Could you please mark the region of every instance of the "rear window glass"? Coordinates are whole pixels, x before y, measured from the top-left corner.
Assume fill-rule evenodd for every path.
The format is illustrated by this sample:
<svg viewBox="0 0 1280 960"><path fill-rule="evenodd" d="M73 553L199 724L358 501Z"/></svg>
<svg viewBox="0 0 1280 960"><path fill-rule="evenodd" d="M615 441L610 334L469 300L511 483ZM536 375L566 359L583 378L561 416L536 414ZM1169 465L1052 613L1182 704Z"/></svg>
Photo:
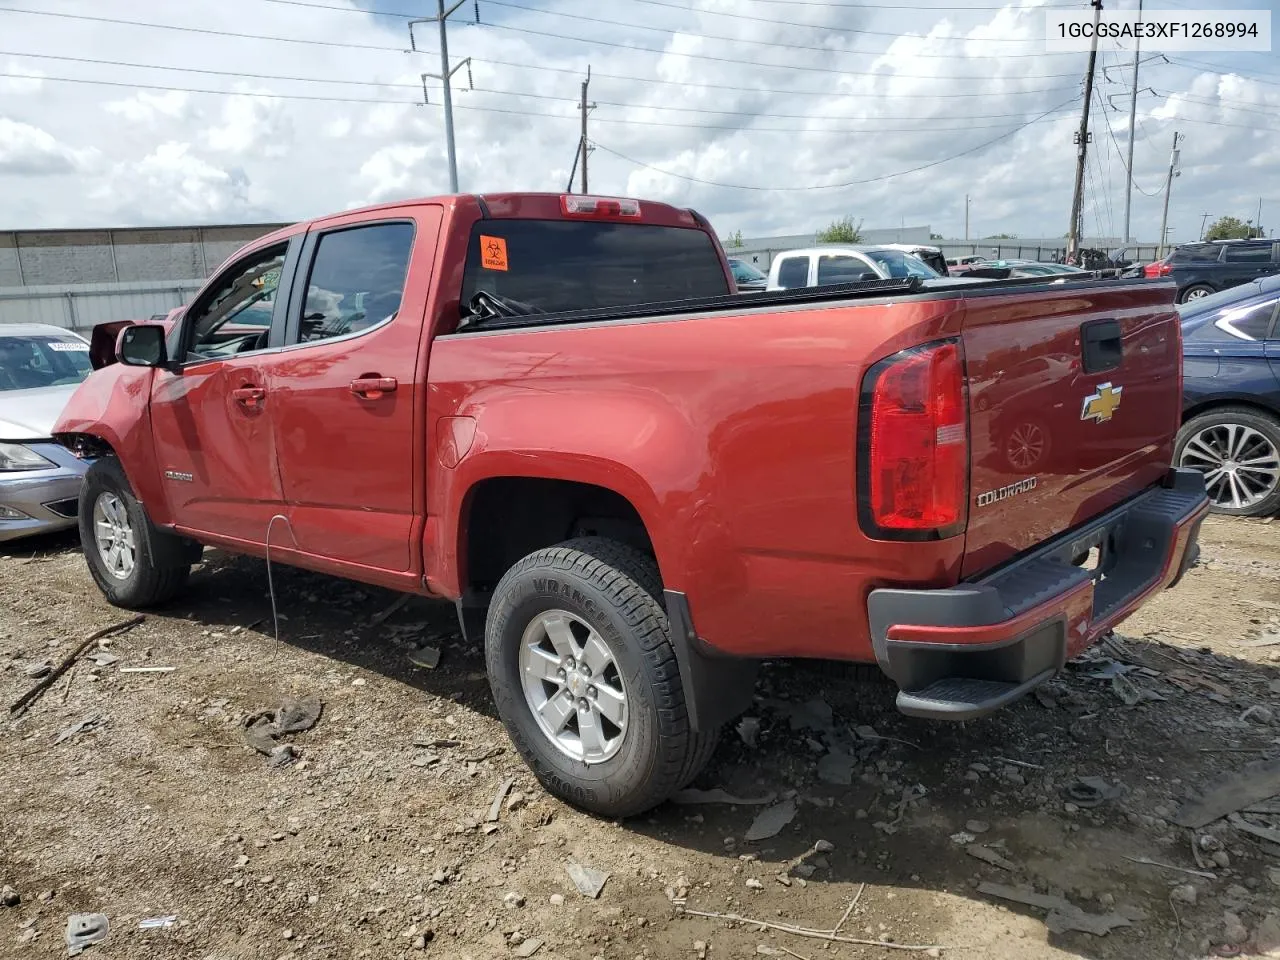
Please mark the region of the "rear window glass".
<svg viewBox="0 0 1280 960"><path fill-rule="evenodd" d="M783 289L803 288L808 284L808 269L809 265L807 257L794 257L785 259L780 264L778 274L778 285Z"/></svg>
<svg viewBox="0 0 1280 960"><path fill-rule="evenodd" d="M933 279L939 275L915 255L895 250L869 250L866 255L878 262L891 277L896 278L919 277L923 279Z"/></svg>
<svg viewBox="0 0 1280 960"><path fill-rule="evenodd" d="M1223 249L1219 245L1209 244L1198 244L1175 248L1168 258L1171 262L1210 262L1219 260Z"/></svg>
<svg viewBox="0 0 1280 960"><path fill-rule="evenodd" d="M462 290L462 306L466 306L477 292L483 291L526 304L547 313L606 308L730 294L729 285L718 253L708 234L694 229L630 223L523 220L483 220L473 227Z"/></svg>
<svg viewBox="0 0 1280 960"><path fill-rule="evenodd" d="M1239 305L1199 314L1185 321L1183 327L1184 336L1186 340L1227 342L1236 341L1265 341L1272 333L1272 323L1276 310L1277 300L1272 299L1259 303Z"/></svg>
<svg viewBox="0 0 1280 960"><path fill-rule="evenodd" d="M859 282L866 276L870 275L879 280L874 268L858 257L846 255L824 255L818 259L817 285L824 285Z"/></svg>
<svg viewBox="0 0 1280 960"><path fill-rule="evenodd" d="M47 335L20 336L14 335L0 335L0 392L77 384L83 381L91 370L88 343L78 338Z"/></svg>

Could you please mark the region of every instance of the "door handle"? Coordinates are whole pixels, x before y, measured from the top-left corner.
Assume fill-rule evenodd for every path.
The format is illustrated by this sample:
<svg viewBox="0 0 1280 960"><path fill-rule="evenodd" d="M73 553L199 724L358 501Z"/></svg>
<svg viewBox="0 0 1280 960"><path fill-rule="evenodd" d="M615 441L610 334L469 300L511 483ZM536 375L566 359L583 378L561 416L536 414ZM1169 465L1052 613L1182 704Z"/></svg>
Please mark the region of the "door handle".
<svg viewBox="0 0 1280 960"><path fill-rule="evenodd" d="M249 409L258 409L265 398L266 391L259 387L248 386L232 390L232 397L243 406Z"/></svg>
<svg viewBox="0 0 1280 960"><path fill-rule="evenodd" d="M391 377L363 377L352 380L350 384L351 393L365 399L380 399L384 394L395 392L398 386L398 379Z"/></svg>
<svg viewBox="0 0 1280 960"><path fill-rule="evenodd" d="M1104 319L1085 322L1081 328L1081 338L1083 371L1088 374L1100 373L1120 367L1123 357L1123 344L1122 333L1119 322L1113 319Z"/></svg>

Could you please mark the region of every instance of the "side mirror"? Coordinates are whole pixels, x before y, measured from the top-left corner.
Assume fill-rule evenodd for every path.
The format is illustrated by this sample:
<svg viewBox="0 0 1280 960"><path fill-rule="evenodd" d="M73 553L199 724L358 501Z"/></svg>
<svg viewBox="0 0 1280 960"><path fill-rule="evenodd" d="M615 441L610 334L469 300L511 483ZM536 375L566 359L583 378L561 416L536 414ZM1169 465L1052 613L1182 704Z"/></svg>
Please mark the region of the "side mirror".
<svg viewBox="0 0 1280 960"><path fill-rule="evenodd" d="M865 282L876 281L882 278L877 274L872 272L865 272L860 275L859 280L861 282Z"/></svg>
<svg viewBox="0 0 1280 960"><path fill-rule="evenodd" d="M121 331L116 346L116 359L120 364L144 367L160 367L166 365L167 357L164 328L160 325L146 324L137 324L127 327Z"/></svg>

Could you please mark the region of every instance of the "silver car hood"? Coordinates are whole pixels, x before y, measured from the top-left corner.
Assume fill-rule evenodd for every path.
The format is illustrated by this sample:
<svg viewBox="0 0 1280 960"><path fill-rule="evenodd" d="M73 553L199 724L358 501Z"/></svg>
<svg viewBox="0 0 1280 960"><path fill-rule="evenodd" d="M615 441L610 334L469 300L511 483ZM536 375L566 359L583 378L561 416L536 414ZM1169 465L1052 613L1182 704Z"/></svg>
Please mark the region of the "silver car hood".
<svg viewBox="0 0 1280 960"><path fill-rule="evenodd" d="M51 437L54 426L79 384L69 384L35 389L0 391L0 441L21 441L47 439Z"/></svg>

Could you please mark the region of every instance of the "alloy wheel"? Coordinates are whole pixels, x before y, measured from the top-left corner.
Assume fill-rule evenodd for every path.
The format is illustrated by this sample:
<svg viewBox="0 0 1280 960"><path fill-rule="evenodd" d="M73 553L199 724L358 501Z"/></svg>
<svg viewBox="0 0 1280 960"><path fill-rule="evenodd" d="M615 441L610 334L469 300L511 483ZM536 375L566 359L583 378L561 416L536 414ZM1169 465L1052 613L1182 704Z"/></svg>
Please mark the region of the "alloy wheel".
<svg viewBox="0 0 1280 960"><path fill-rule="evenodd" d="M114 493L103 491L94 502L93 517L95 542L100 557L107 572L116 579L127 580L135 568L137 551L136 540L127 509L121 499Z"/></svg>
<svg viewBox="0 0 1280 960"><path fill-rule="evenodd" d="M1252 507L1270 496L1280 483L1280 453L1266 436L1254 428L1236 423L1224 423L1203 428L1188 440L1179 459L1180 466L1196 469L1204 474L1206 488L1211 499L1220 507L1239 509Z"/></svg>
<svg viewBox="0 0 1280 960"><path fill-rule="evenodd" d="M616 754L624 741L628 720L628 697L614 653L598 632L579 616L555 608L538 614L523 633L519 654L519 667L524 697L542 733L567 757L589 764L605 762Z"/></svg>

